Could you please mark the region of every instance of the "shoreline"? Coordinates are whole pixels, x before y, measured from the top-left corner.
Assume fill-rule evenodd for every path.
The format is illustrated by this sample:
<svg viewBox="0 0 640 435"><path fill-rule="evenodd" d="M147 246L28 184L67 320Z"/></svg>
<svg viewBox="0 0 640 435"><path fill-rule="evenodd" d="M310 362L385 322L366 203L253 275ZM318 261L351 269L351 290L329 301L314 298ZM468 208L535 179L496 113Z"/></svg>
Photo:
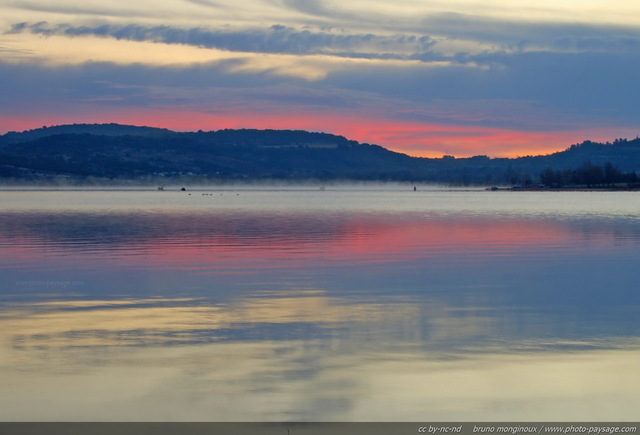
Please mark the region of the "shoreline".
<svg viewBox="0 0 640 435"><path fill-rule="evenodd" d="M609 186L605 187L577 187L573 186L569 187L518 187L514 186L508 187L498 187L494 186L485 188L486 191L500 191L545 192L621 192L640 191L640 186L636 186L614 187Z"/></svg>

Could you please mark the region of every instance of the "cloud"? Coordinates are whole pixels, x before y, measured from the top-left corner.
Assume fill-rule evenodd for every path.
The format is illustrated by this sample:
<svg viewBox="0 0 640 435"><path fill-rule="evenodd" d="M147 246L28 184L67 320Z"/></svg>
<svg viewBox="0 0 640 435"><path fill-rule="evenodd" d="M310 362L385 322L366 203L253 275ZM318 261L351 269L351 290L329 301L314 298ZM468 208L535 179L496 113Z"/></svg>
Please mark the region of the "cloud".
<svg viewBox="0 0 640 435"><path fill-rule="evenodd" d="M421 3L406 0L390 6L385 2L372 0L344 3L313 0L252 1L238 0L232 4L221 4L213 0L173 0L157 5L144 0L133 5L115 1L109 7L90 1L81 7L68 2L52 5L33 0L14 3L21 10L48 13L40 16L48 21L31 21L14 24L10 32L29 32L40 35L62 35L70 37L94 36L122 40L162 42L241 52L302 55L321 54L343 57L374 59L410 59L423 60L445 55L452 63L466 55L507 51L594 52L617 52L637 55L640 51L640 30L623 19L626 11L633 12L637 8L612 0L619 7L615 15L606 8L584 7L576 10L548 1L542 1L534 7L507 8L498 3L488 2L481 11L468 0ZM85 16L104 17L99 25ZM166 18L170 12L172 16L171 25ZM59 14L67 15L61 23Z"/></svg>
<svg viewBox="0 0 640 435"><path fill-rule="evenodd" d="M326 2L324 2L317 0L283 0L283 4L286 8L295 10L312 16L321 17L334 16L336 12L336 9L332 9L326 6Z"/></svg>
<svg viewBox="0 0 640 435"><path fill-rule="evenodd" d="M421 22L422 27L429 30L429 34L438 41L445 38L457 41L466 41L483 51L509 51L513 52L526 51L579 52L589 51L608 52L612 51L637 54L640 47L640 31L637 27L609 24L601 24L570 22L529 21L500 19L493 17L480 17L468 14L448 12L428 15Z"/></svg>
<svg viewBox="0 0 640 435"><path fill-rule="evenodd" d="M3 45L0 45L0 53L5 60L11 58L21 58L26 59L33 55L33 51L26 49L15 48Z"/></svg>
<svg viewBox="0 0 640 435"><path fill-rule="evenodd" d="M45 22L28 23L24 22L13 24L7 34L30 34L50 37L59 36L76 38L93 37L142 42L150 42L213 49L239 53L287 54L300 56L319 55L351 59L394 60L416 61L433 64L445 62L453 65L493 67L506 65L501 60L524 53L564 53L568 55L579 53L616 53L628 56L640 55L640 30L619 27L601 27L581 25L561 25L546 23L515 23L448 13L433 15L423 23L430 33L404 32L391 34L377 33L355 33L342 30L314 28L295 28L283 25L245 28L235 26L205 27L179 27L164 25L121 24L75 25L66 23L52 24Z"/></svg>
<svg viewBox="0 0 640 435"><path fill-rule="evenodd" d="M281 25L274 25L265 29L236 30L228 29L210 29L199 27L185 29L167 26L119 25L106 24L95 26L73 26L69 24L52 25L46 22L30 23L15 23L7 33L11 34L28 33L45 36L56 36L77 37L90 36L135 41L146 41L170 44L178 44L238 52L305 55L322 54L341 57L373 59L405 59L417 53L428 51L436 42L427 35L396 35L386 36L370 34L343 34L332 32L304 30L298 30Z"/></svg>
<svg viewBox="0 0 640 435"><path fill-rule="evenodd" d="M131 17L132 12L130 8L125 9L117 7L117 3L106 7L104 5L96 6L88 2L68 4L60 3L18 1L14 3L14 7L21 10L34 12L45 13L68 15L75 17L82 16L92 16L124 18ZM137 17L146 16L157 16L157 14L150 12L144 12L140 8L136 12ZM148 11L153 11L153 9L148 9Z"/></svg>
<svg viewBox="0 0 640 435"><path fill-rule="evenodd" d="M183 0L184 2L194 4L200 6L210 7L217 8L223 7L223 5L217 2L215 2L211 0Z"/></svg>

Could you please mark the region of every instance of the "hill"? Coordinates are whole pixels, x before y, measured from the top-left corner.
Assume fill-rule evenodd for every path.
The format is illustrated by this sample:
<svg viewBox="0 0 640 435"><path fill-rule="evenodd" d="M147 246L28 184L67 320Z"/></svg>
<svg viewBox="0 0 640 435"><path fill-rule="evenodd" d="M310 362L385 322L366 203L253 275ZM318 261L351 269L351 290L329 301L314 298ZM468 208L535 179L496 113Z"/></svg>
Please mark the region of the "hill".
<svg viewBox="0 0 640 435"><path fill-rule="evenodd" d="M111 125L79 125L54 127L19 133L9 133L0 138L0 163L3 167L5 175L21 173L25 176L65 175L75 177L125 178L199 176L214 179L256 179L273 178L282 179L335 178L364 179L395 178L414 163L411 157L390 151L378 146L358 143L337 135L286 130L225 130L191 133L177 133L167 130Z"/></svg>
<svg viewBox="0 0 640 435"><path fill-rule="evenodd" d="M158 128L133 126L112 123L110 124L75 124L46 127L22 132L9 132L4 135L0 136L0 148L13 143L20 143L29 142L37 139L64 134L86 134L108 136L120 136L129 135L133 136L156 137L175 135L171 130Z"/></svg>
<svg viewBox="0 0 640 435"><path fill-rule="evenodd" d="M530 156L513 159L478 156L467 158L444 157L439 159L411 157L376 145L359 143L337 135L289 130L256 130L250 129L179 133L164 129L113 124L73 124L0 135L0 179L40 181L60 176L78 180L89 177L136 180L164 178L171 179L197 179L202 181L279 179L284 180L332 180L336 179L394 181L419 181L464 184L519 184L538 183L551 169L555 176L563 171L576 171L587 163L593 167L613 168L620 173L640 173L640 139L619 139L611 143L586 142L574 145L563 151L543 156Z"/></svg>

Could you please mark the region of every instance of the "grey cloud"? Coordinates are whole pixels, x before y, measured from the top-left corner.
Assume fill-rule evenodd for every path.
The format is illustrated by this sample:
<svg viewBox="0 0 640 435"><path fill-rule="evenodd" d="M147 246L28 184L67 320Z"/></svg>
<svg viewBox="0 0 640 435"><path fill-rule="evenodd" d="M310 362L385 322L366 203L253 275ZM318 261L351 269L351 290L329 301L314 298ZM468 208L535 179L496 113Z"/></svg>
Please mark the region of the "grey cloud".
<svg viewBox="0 0 640 435"><path fill-rule="evenodd" d="M201 6L212 7L217 8L222 7L222 5L216 2L209 0L182 0L188 3L195 4Z"/></svg>
<svg viewBox="0 0 640 435"><path fill-rule="evenodd" d="M256 104L256 95L262 95L263 99L277 100L277 92L263 92L263 90L283 85L285 79L267 74L233 74L228 72L234 61L177 68L173 67L153 67L142 65L120 65L104 62L90 62L80 65L48 66L33 62L10 63L0 60L0 83L3 83L2 102L0 112L9 115L37 113L48 108L57 112L77 110L80 105L100 101L100 106L129 107L145 107L157 105L165 107L175 104L198 107L230 107L235 99L249 106ZM288 87L292 86L291 81L287 80Z"/></svg>
<svg viewBox="0 0 640 435"><path fill-rule="evenodd" d="M609 35L596 36L574 37L565 37L559 38L553 41L554 47L561 51L574 51L583 52L587 51L596 52L605 52L636 53L640 54L640 38L636 38L624 36L617 37Z"/></svg>
<svg viewBox="0 0 640 435"><path fill-rule="evenodd" d="M295 11L306 15L306 20L302 19L309 24L321 26L346 26L353 29L354 23L368 23L376 20L369 17L367 11L362 11L358 14L353 13L338 7L327 7L326 2L322 0L279 0L280 4L290 11Z"/></svg>
<svg viewBox="0 0 640 435"><path fill-rule="evenodd" d="M497 20L458 13L441 13L422 18L420 29L416 31L428 29L428 33L433 36L439 36L462 40L470 40L495 45L500 49L521 50L575 51L615 51L631 53L638 53L640 46L640 29L620 26L602 26L568 23L526 22Z"/></svg>
<svg viewBox="0 0 640 435"><path fill-rule="evenodd" d="M536 114L548 113L548 118L527 119L526 113L501 116L487 107L488 116L480 122L484 125L515 126L536 129L544 129L551 125L557 128L582 122L597 124L607 123L625 125L637 125L637 120L640 116L640 107L637 103L637 78L640 74L640 57L607 52L579 53L528 52L522 53L500 52L475 55L466 54L459 63L440 68L379 69L362 69L356 72L346 71L333 73L325 81L327 85L352 91L375 91L381 96L405 101L408 105L437 106L439 101L458 101L463 108L466 101L480 101L525 102L536 110ZM487 67L471 68L463 66L465 62Z"/></svg>
<svg viewBox="0 0 640 435"><path fill-rule="evenodd" d="M504 71L494 73L500 76L500 86L492 86L491 92L509 96L520 95L546 101L556 107L573 108L588 108L600 113L609 112L623 118L630 116L638 117L637 97L632 90L636 88L637 78L640 74L640 57L612 52L564 53L533 52L529 53L510 54L504 53L492 55L488 54L474 57L479 62L496 62L504 65Z"/></svg>
<svg viewBox="0 0 640 435"><path fill-rule="evenodd" d="M92 35L115 38L185 44L236 51L303 54L331 53L336 56L372 58L420 59L420 55L437 50L437 40L467 40L485 43L501 49L519 50L580 51L613 51L640 54L640 28L632 27L593 25L565 22L555 23L545 22L504 20L454 12L433 13L404 20L396 20L391 17L382 17L362 10L359 15L342 8L329 8L322 0L266 0L276 7L307 14L306 22L313 25L313 29L300 30L278 25L268 28L248 30L236 30L224 27L217 29L199 27L189 28L177 28L166 25L150 26L129 24L94 26L79 26L68 24L47 25L22 23L14 26L13 31L29 31L41 34ZM25 1L19 1L14 4L19 8L72 15L110 16L131 19L130 13L106 7L76 7L36 4ZM219 9L230 6L216 0L182 0L188 3ZM338 33L325 26L373 30ZM154 11L136 12L152 18ZM428 40L420 45L419 38ZM396 35L387 36L390 31Z"/></svg>
<svg viewBox="0 0 640 435"><path fill-rule="evenodd" d="M0 63L0 81L4 83L3 92L3 103L0 108L0 113L19 115L28 115L45 111L54 111L58 113L76 108L79 103L86 100L127 100L131 93L139 95L139 91L123 88L117 89L108 85L106 80L113 82L119 81L119 77L108 77L95 70L89 65L78 67L44 68L38 64L22 63L10 64ZM111 68L104 68L105 72L110 73L118 72ZM139 97L137 103L141 103Z"/></svg>
<svg viewBox="0 0 640 435"><path fill-rule="evenodd" d="M283 4L288 8L311 15L316 16L332 16L335 12L325 6L322 1L316 0L283 0Z"/></svg>
<svg viewBox="0 0 640 435"><path fill-rule="evenodd" d="M427 35L405 35L383 36L371 34L339 34L327 32L295 29L281 25L275 25L265 29L236 31L227 29L213 30L199 27L187 29L164 26L118 25L74 26L67 24L51 25L45 22L31 23L19 23L12 26L10 33L29 32L45 36L62 35L70 37L87 36L107 37L126 40L162 42L172 44L180 44L242 52L296 54L330 54L334 56L374 59L408 59L413 53L427 51L436 42Z"/></svg>
<svg viewBox="0 0 640 435"><path fill-rule="evenodd" d="M484 57L462 52L445 55L439 51L439 41L447 38L424 33L410 34L380 35L372 33L348 34L309 28L298 30L282 25L259 29L207 28L202 27L182 28L168 26L114 25L75 26L68 24L39 23L14 23L9 33L28 32L45 36L62 35L70 37L93 36L125 40L161 42L171 44L180 44L238 52L307 55L322 54L346 58L396 60L416 60L422 62L446 61L461 65L470 65L474 62L491 67L501 66L502 56ZM512 52L571 52L616 53L631 55L640 54L640 31L616 28L591 28L580 25L568 26L556 26L545 24L520 24L475 19L459 14L441 14L432 18L427 27L435 32L450 33L449 39L466 39L491 44L493 53Z"/></svg>

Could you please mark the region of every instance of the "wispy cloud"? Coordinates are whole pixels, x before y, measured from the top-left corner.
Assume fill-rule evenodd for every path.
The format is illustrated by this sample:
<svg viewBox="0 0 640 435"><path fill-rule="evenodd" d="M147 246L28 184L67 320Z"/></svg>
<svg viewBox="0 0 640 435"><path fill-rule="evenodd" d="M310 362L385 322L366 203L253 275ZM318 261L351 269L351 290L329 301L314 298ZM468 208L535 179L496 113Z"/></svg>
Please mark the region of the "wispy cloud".
<svg viewBox="0 0 640 435"><path fill-rule="evenodd" d="M236 30L230 29L210 29L198 27L185 29L168 26L116 25L106 24L95 26L73 26L69 24L60 24L52 25L46 22L14 24L8 32L14 34L24 32L46 36L65 36L70 37L93 36L125 40L158 42L170 44L180 44L239 52L310 55L315 54L357 58L378 59L402 59L415 58L415 54L427 52L436 42L428 35L393 35L387 36L371 34L343 34L339 33L307 30L298 30L282 25L274 25L265 29Z"/></svg>
<svg viewBox="0 0 640 435"><path fill-rule="evenodd" d="M99 5L93 5L89 3L82 3L64 4L64 2L46 3L40 2L18 1L13 4L15 8L26 11L48 13L62 15L67 15L75 17L83 16L98 17L113 17L122 18L131 17L131 10L118 8L117 5L111 6L105 6L105 2ZM151 11L146 13L142 10L138 10L136 15L141 16L158 16Z"/></svg>
<svg viewBox="0 0 640 435"><path fill-rule="evenodd" d="M521 21L500 19L492 17L479 17L461 13L442 13L431 15L423 20L423 24L437 39L438 35L484 44L492 51L499 50L521 51L526 50L569 51L609 51L613 49L617 51L636 51L640 42L640 29L634 26L593 24L573 22Z"/></svg>
<svg viewBox="0 0 640 435"><path fill-rule="evenodd" d="M189 3L201 6L218 8L225 7L222 3L210 0L182 0L186 3Z"/></svg>

